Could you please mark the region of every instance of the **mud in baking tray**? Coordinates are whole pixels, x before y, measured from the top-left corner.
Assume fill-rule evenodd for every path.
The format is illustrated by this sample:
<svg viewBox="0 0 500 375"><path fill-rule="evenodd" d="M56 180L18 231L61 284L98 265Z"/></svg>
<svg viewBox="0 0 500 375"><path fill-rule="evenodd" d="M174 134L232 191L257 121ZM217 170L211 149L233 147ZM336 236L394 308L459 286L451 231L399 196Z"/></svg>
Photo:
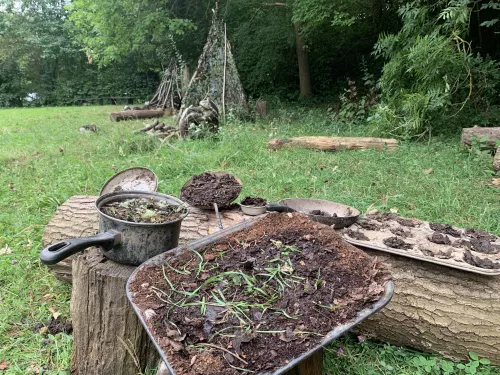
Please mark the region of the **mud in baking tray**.
<svg viewBox="0 0 500 375"><path fill-rule="evenodd" d="M479 230L458 228L447 224L431 223L414 219L401 217L391 213L363 215L357 223L341 231L345 240L354 245L399 255L483 275L495 276L500 274L500 238L492 234Z"/></svg>

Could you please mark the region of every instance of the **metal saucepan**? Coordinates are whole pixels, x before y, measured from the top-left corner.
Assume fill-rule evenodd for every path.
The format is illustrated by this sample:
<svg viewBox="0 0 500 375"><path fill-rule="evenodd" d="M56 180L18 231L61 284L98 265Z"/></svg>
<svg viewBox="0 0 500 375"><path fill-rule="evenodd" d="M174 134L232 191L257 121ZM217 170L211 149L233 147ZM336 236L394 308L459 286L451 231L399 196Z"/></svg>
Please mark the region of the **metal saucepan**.
<svg viewBox="0 0 500 375"><path fill-rule="evenodd" d="M306 214L313 220L333 227L335 229L339 229L347 227L355 223L357 220L360 214L359 210L349 206L342 204L325 200L298 198L293 198L291 199L285 199L280 201L279 204L270 204L266 205L267 211L288 212L298 212ZM330 216L324 216L309 213L316 210L321 211Z"/></svg>
<svg viewBox="0 0 500 375"><path fill-rule="evenodd" d="M122 264L139 265L151 258L166 251L177 247L180 234L181 222L188 214L187 210L183 216L175 221L164 223L137 223L120 220L104 214L100 209L103 205L114 202L137 198L145 198L161 201L165 200L171 205L183 205L182 201L172 196L156 193L132 191L105 194L97 199L95 206L99 214L99 228L101 233L93 236L60 241L42 250L40 256L41 262L48 265L55 264L68 257L92 246L99 246L103 248L105 257Z"/></svg>

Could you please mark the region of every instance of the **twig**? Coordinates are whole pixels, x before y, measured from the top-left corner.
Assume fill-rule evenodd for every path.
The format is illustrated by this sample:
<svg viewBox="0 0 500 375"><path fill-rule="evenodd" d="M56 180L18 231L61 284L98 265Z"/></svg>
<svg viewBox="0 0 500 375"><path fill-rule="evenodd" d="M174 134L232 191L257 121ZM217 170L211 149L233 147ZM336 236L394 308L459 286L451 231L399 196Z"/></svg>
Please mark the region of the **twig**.
<svg viewBox="0 0 500 375"><path fill-rule="evenodd" d="M226 76L227 56L227 35L226 24L224 24L224 71L223 78L222 99L223 118L224 122L226 119L225 100L225 96Z"/></svg>

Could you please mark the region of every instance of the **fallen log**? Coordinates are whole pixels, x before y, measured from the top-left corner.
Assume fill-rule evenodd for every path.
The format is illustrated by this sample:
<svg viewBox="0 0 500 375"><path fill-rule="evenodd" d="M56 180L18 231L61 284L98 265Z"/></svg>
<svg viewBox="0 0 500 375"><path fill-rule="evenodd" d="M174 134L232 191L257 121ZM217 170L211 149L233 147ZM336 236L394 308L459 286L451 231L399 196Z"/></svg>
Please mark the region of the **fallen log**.
<svg viewBox="0 0 500 375"><path fill-rule="evenodd" d="M112 112L110 115L110 120L116 122L124 120L135 120L140 119L159 118L165 116L164 110L160 109L153 110L130 110L119 112Z"/></svg>
<svg viewBox="0 0 500 375"><path fill-rule="evenodd" d="M371 255L376 256L385 263L391 266L391 272L395 281L395 293L390 303L372 318L365 321L355 328L358 333L400 346L405 346L428 352L436 353L453 360L468 360L468 352L476 352L480 357L490 359L493 364L500 365L500 293L500 277L483 276L391 254L363 249Z"/></svg>
<svg viewBox="0 0 500 375"><path fill-rule="evenodd" d="M333 152L343 150L352 150L371 149L393 151L397 150L399 145L398 141L394 139L388 139L364 137L338 137L316 136L308 136L304 137L298 137L286 139L273 139L269 141L267 146L271 149L296 148L302 148Z"/></svg>
<svg viewBox="0 0 500 375"><path fill-rule="evenodd" d="M496 143L500 141L500 127L483 127L475 126L471 128L464 128L462 131L461 143L471 148L473 144L479 144L480 150L495 150L498 146Z"/></svg>
<svg viewBox="0 0 500 375"><path fill-rule="evenodd" d="M493 167L495 171L500 171L500 147L498 147L496 151L496 152L493 163Z"/></svg>

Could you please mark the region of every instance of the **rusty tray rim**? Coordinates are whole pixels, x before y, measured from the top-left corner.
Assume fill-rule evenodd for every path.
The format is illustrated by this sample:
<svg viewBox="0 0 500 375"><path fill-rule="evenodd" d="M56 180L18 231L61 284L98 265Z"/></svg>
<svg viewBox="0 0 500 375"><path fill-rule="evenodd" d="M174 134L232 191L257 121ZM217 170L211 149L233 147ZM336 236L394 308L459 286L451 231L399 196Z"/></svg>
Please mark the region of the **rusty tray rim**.
<svg viewBox="0 0 500 375"><path fill-rule="evenodd" d="M166 257L174 256L185 248L194 249L205 246L220 240L229 235L241 230L249 228L263 218L253 218L234 226L217 232L171 250L156 256L143 263L134 270L127 281L126 288L126 295L140 321L157 350L161 358L172 375L177 375L171 366L166 355L150 330L142 315L142 312L134 302L132 294L130 290L130 283L135 277L144 267L163 263ZM355 320L345 324L336 327L326 335L321 342L300 356L290 361L287 365L280 368L273 372L262 372L254 374L256 375L281 375L290 370L322 348L342 335L358 324L383 308L389 303L393 296L394 292L394 281L391 279L386 282L384 293L381 298L372 305L371 308L366 308L358 312Z"/></svg>
<svg viewBox="0 0 500 375"><path fill-rule="evenodd" d="M485 276L500 276L500 269L496 270L490 270L477 267L470 265L461 265L453 263L447 262L444 260L437 259L424 255L411 254L404 250L394 249L370 244L369 242L365 241L361 241L352 239L343 233L341 233L343 239L347 242L353 245L358 246L365 248L384 252L402 256L418 260L425 262L436 264L442 266Z"/></svg>

